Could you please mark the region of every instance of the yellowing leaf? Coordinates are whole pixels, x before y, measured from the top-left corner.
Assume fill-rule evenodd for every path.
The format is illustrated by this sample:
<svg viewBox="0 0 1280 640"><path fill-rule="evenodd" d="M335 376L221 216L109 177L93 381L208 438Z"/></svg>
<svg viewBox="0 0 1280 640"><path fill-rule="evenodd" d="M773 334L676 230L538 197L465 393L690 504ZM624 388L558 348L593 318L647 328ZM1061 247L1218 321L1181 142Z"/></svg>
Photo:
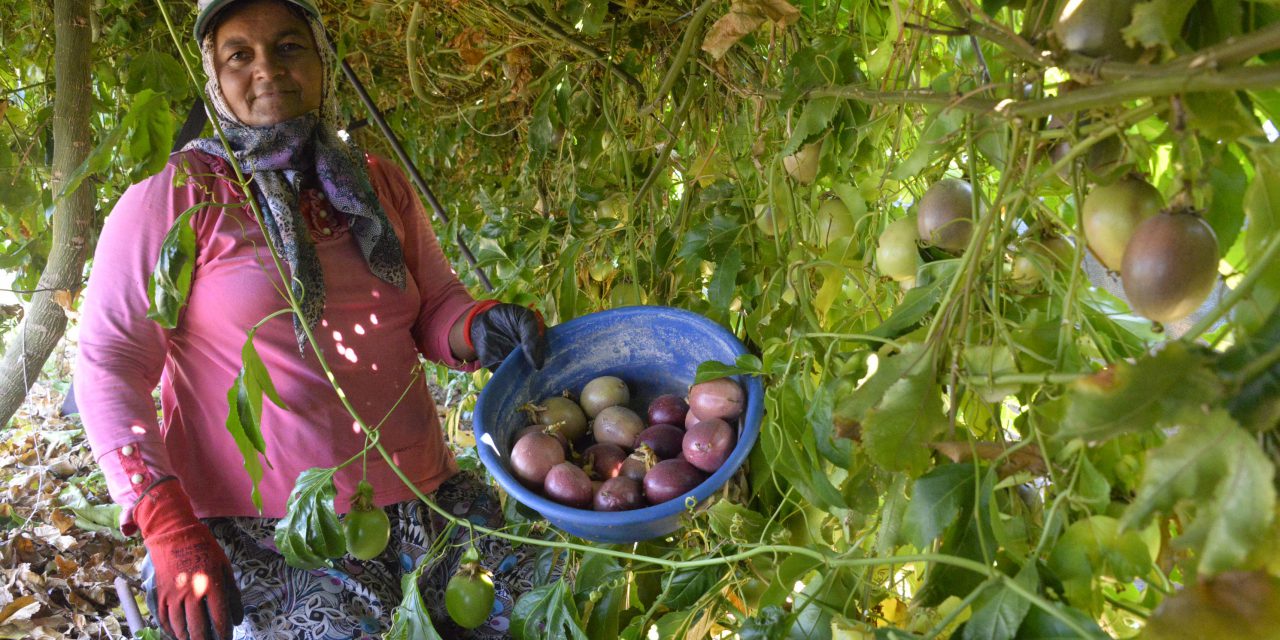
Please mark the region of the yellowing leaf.
<svg viewBox="0 0 1280 640"><path fill-rule="evenodd" d="M1148 454L1146 472L1135 499L1123 516L1122 523L1128 528L1145 526L1157 513L1168 514L1183 501L1191 501L1196 507L1192 520L1184 522L1184 533L1174 543L1196 549L1199 557L1198 571L1203 575L1239 568L1256 548L1266 541L1276 506L1275 469L1255 437L1237 425L1225 411L1218 409L1207 415L1189 410L1178 423L1178 432L1163 445Z"/></svg>
<svg viewBox="0 0 1280 640"><path fill-rule="evenodd" d="M1260 640L1280 640L1280 580L1261 572L1228 572L1188 586L1162 602L1149 619L1141 640L1198 640L1210 638L1248 638Z"/></svg>
<svg viewBox="0 0 1280 640"><path fill-rule="evenodd" d="M1079 437L1094 440L1103 440L1120 434L1145 430L1175 418L1187 407L1196 407L1218 398L1221 393L1221 386L1205 355L1181 342L1170 342L1159 353L1139 359L1136 363L1119 362L1104 370L1074 383L1068 392L1068 410L1059 436L1063 438Z"/></svg>

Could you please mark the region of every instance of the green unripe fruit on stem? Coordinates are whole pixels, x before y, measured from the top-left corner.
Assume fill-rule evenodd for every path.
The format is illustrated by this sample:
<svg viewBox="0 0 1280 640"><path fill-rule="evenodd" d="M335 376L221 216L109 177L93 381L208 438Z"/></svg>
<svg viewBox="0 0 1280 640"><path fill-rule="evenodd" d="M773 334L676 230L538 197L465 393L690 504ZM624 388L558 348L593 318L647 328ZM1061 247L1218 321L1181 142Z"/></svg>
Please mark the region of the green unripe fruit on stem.
<svg viewBox="0 0 1280 640"><path fill-rule="evenodd" d="M842 201L837 198L825 200L818 209L816 214L818 245L824 247L834 240L850 237L854 230L854 221L852 215Z"/></svg>
<svg viewBox="0 0 1280 640"><path fill-rule="evenodd" d="M1113 271L1121 270L1126 248L1133 233L1139 224L1158 213L1163 205L1163 199L1158 190L1144 180L1134 177L1126 177L1110 185L1096 187L1085 197L1081 211L1086 242L1093 253L1104 266Z"/></svg>
<svg viewBox="0 0 1280 640"><path fill-rule="evenodd" d="M1143 222L1134 232L1125 253L1121 278L1125 293L1134 311L1149 319L1164 323L1180 320L1198 308L1212 292L1218 276L1219 246L1212 228L1201 218L1191 211L1163 212Z"/></svg>
<svg viewBox="0 0 1280 640"><path fill-rule="evenodd" d="M973 190L968 182L956 179L945 179L934 184L926 192L919 204L917 223L917 229L920 239L929 244L954 253L962 251L967 245L972 234L973 204Z"/></svg>
<svg viewBox="0 0 1280 640"><path fill-rule="evenodd" d="M917 224L915 218L910 216L891 223L880 236L876 252L876 263L878 271L883 275L898 281L913 279L921 262L916 244L919 237L916 228Z"/></svg>
<svg viewBox="0 0 1280 640"><path fill-rule="evenodd" d="M1024 242L1020 251L1014 258L1011 277L1012 282L1020 288L1029 289L1037 285L1048 275L1060 270L1071 263L1074 256L1074 248L1071 242L1057 234Z"/></svg>
<svg viewBox="0 0 1280 640"><path fill-rule="evenodd" d="M822 139L803 145L795 154L784 157L783 162L784 169L791 178L802 184L809 184L817 178L821 153Z"/></svg>
<svg viewBox="0 0 1280 640"><path fill-rule="evenodd" d="M1137 0L1064 0L1053 28L1053 34L1065 50L1089 56L1110 58L1123 61L1130 61L1136 58L1139 52L1125 43L1122 31L1132 22L1134 6Z"/></svg>
<svg viewBox="0 0 1280 640"><path fill-rule="evenodd" d="M764 235L772 237L786 230L789 225L789 218L780 210L769 204L759 204L755 205L755 221L758 228Z"/></svg>

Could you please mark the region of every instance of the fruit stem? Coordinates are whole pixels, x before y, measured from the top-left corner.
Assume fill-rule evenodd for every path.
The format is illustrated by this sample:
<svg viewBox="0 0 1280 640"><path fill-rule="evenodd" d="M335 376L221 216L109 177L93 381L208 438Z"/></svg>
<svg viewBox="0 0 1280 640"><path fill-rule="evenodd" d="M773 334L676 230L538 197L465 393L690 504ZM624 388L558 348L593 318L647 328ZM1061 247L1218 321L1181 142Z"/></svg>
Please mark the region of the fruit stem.
<svg viewBox="0 0 1280 640"><path fill-rule="evenodd" d="M1249 295L1254 287L1261 278L1269 273L1269 267L1280 253L1280 233L1272 236L1255 263L1249 266L1249 270L1238 286L1234 289L1217 305L1208 313L1192 326L1181 339L1188 341L1194 340L1224 317L1238 303Z"/></svg>

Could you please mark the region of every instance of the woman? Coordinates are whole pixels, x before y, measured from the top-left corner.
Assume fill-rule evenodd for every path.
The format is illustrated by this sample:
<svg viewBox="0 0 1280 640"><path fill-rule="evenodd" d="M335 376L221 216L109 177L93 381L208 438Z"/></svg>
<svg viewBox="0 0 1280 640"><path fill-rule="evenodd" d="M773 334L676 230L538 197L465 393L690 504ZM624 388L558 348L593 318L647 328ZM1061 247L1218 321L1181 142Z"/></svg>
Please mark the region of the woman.
<svg viewBox="0 0 1280 640"><path fill-rule="evenodd" d="M304 571L288 567L270 539L298 474L309 467L336 467L362 450L367 439L342 402L344 395L414 485L456 516L495 526L502 513L490 488L456 469L420 371L419 356L460 368L496 365L518 346L539 367L544 343L540 319L526 308L472 299L446 262L423 209L402 174L381 158L366 156L337 137L336 63L311 0L200 0L196 31L208 80L206 92L218 123L251 183L263 219L260 226L237 185L220 139L195 140L157 175L129 188L107 220L94 259L83 316L76 377L86 429L114 499L124 507L124 532L141 531L155 578L148 597L160 626L179 638L241 638L353 638L385 631L401 596L400 577L421 561L434 563L425 573L424 594L444 637L466 637L443 616L442 591L468 541L451 539L445 558L424 557L446 523L423 506L376 452L336 474L338 511L344 513L360 479L367 478L392 521L392 542L381 556L368 562L343 557L336 570ZM266 450L258 510L240 452L227 430L228 394L242 366L242 350L249 334L287 410L265 402L260 423ZM166 234L184 212L194 208L188 223L196 239L190 295L174 329L165 329L148 318L148 284ZM527 584L521 559L499 540L473 540L494 576L499 598L494 615L473 636L502 638L513 597ZM300 300L300 313L271 315L286 308L285 286ZM164 424L158 424L151 393L159 381ZM312 333L334 383L306 338Z"/></svg>

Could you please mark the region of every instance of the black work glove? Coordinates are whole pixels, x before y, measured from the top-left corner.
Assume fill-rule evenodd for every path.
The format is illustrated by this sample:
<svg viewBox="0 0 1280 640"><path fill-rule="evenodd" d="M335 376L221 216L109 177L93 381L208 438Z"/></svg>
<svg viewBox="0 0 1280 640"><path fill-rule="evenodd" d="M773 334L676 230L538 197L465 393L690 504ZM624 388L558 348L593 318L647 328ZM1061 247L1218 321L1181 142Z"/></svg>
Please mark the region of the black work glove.
<svg viewBox="0 0 1280 640"><path fill-rule="evenodd" d="M544 362L546 346L545 329L541 316L534 311L518 305L486 301L481 303L480 310L473 315L468 324L467 331L482 366L494 371L516 347L523 347L525 357L534 369L540 369Z"/></svg>

